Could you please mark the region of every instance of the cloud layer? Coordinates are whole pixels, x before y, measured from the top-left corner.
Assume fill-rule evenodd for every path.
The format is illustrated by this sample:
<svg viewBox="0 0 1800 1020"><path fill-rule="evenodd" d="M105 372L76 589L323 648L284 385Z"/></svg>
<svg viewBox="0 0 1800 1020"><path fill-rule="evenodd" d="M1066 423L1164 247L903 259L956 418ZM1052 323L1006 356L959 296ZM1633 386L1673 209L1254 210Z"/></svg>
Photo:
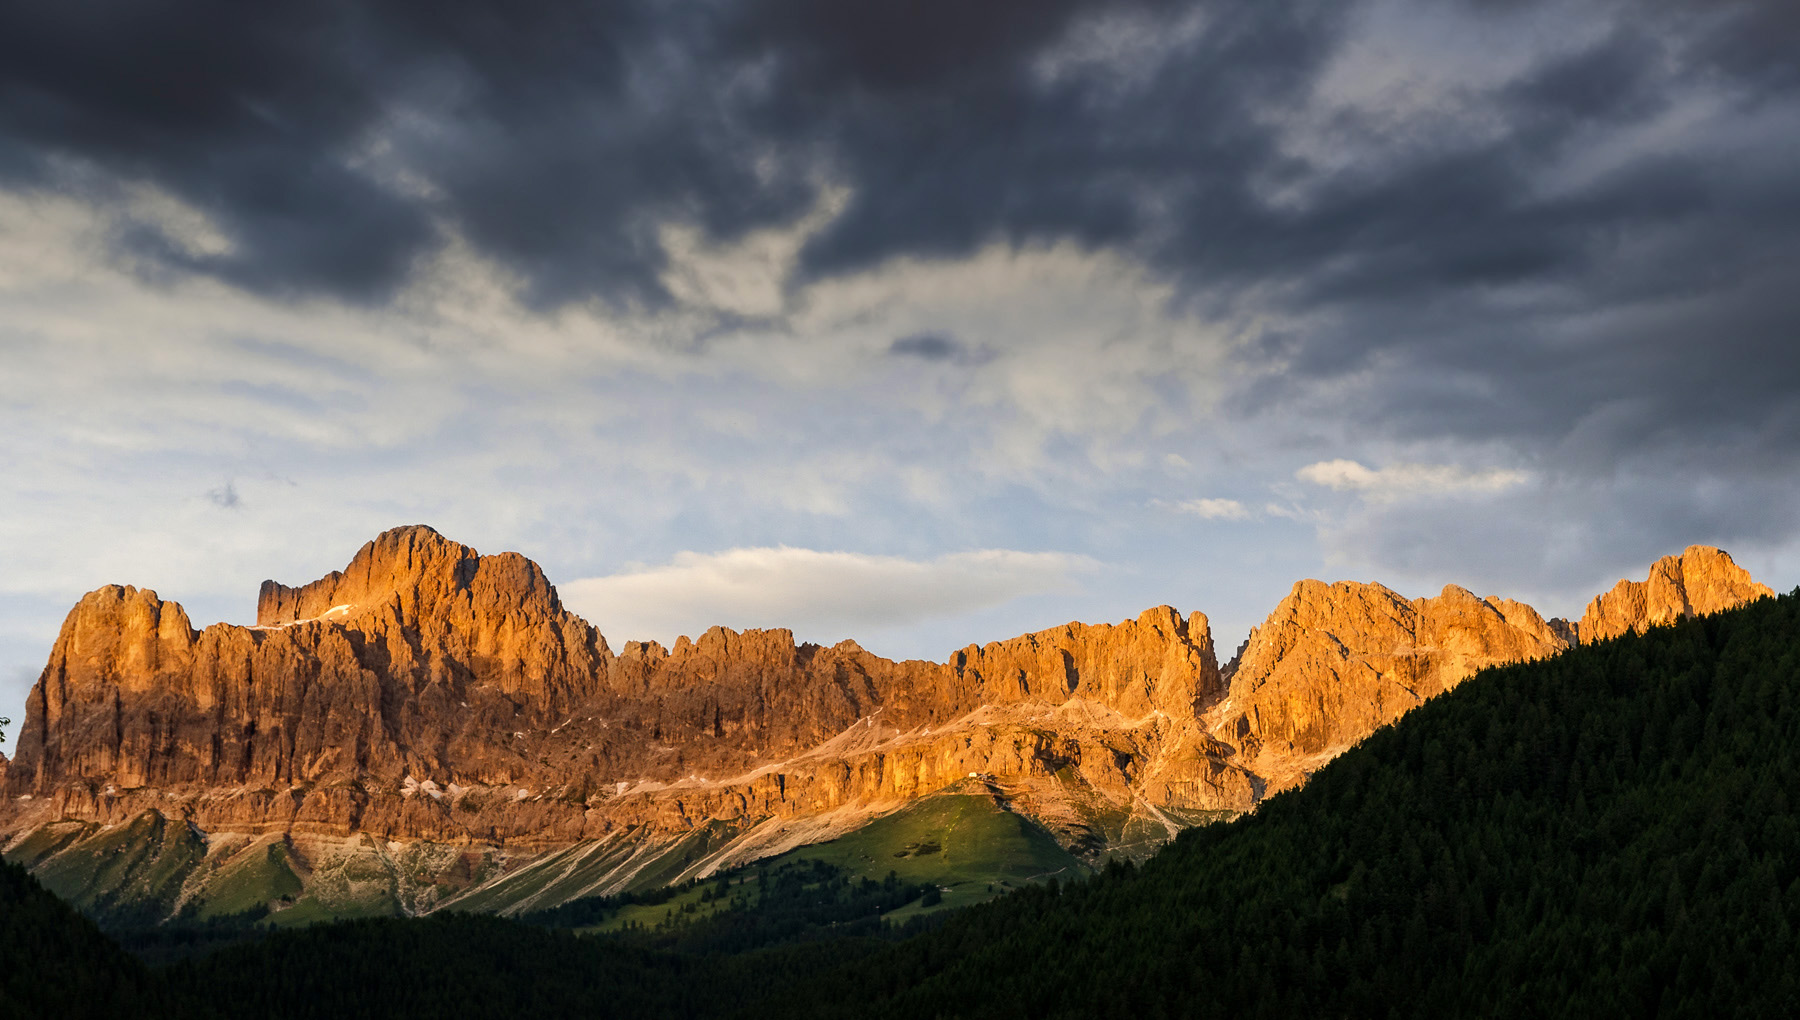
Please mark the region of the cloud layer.
<svg viewBox="0 0 1800 1020"><path fill-rule="evenodd" d="M1022 597L1073 589L1079 576L1100 568L1091 558L1066 554L987 550L953 553L926 560L785 547L733 549L713 554L681 552L670 563L609 576L576 580L558 586L565 604L601 629L616 646L628 640L658 640L668 647L680 635L696 636L712 625L746 628L804 627L801 639L827 641L988 609Z"/></svg>
<svg viewBox="0 0 1800 1020"><path fill-rule="evenodd" d="M1787 328L1800 312L1795 252L1800 80L1777 55L1800 45L1800 17L1775 0L1722 5L1646 0L1599 4L1082 2L1028 3L773 3L513 5L504 20L477 6L382 2L278 3L257 8L165 2L27 6L0 13L0 188L72 195L105 212L104 255L154 280L202 276L259 294L383 305L405 296L448 252L465 251L493 269L509 294L546 313L599 301L614 314L671 312L657 327L624 331L628 345L711 345L795 334L839 342L807 317L816 284L902 264L957 263L1002 248L1107 252L1168 284L1167 299L1225 339L1249 385L1230 388L1238 407L1316 411L1400 441L1454 437L1530 444L1567 469L1592 472L1626 457L1688 456L1728 443L1772 471L1796 467L1800 364ZM1006 346L928 321L895 324L872 345L903 360L969 365ZM1052 342L1043 375L1080 376Z"/></svg>
<svg viewBox="0 0 1800 1020"><path fill-rule="evenodd" d="M1391 500L1411 496L1447 495L1461 493L1494 493L1527 483L1528 477L1523 471L1504 469L1470 470L1455 465L1395 464L1374 470L1352 460L1336 459L1303 466L1295 474L1299 480L1334 490L1358 492L1376 500Z"/></svg>
<svg viewBox="0 0 1800 1020"><path fill-rule="evenodd" d="M1551 611L1696 540L1724 545L1778 586L1799 564L1800 414L1800 72L1800 9L1790 2L1305 0L1283 4L1161 0L519 2L506 8L394 0L100 1L0 7L0 420L10 459L0 479L1 698L16 704L70 602L103 582L151 584L206 617L242 619L263 576L302 582L337 566L381 527L424 520L485 550L520 548L560 577L612 578L653 636L723 622L780 625L832 639L888 619L917 621L896 648L917 654L1078 618L1123 618L1158 600L1201 608L1241 633L1297 575L1356 575L1431 591L1446 581L1543 600ZM791 615L739 616L755 550ZM1061 549L1065 564L962 564L967 549ZM796 576L840 597L809 601Z"/></svg>

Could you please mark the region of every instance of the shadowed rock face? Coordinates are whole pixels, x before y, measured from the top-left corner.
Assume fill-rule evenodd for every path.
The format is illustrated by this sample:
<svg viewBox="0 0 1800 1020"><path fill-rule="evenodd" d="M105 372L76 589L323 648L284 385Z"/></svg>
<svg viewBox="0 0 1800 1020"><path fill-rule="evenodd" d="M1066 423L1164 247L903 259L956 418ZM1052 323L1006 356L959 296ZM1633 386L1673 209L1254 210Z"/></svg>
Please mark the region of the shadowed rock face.
<svg viewBox="0 0 1800 1020"><path fill-rule="evenodd" d="M195 632L182 608L147 590L113 586L90 593L71 611L29 701L14 761L0 764L0 834L17 835L63 818L115 824L154 810L232 839L281 835L301 858L308 840L412 841L524 856L596 840L623 862L585 891L622 889L642 867L636 848L672 846L690 834L728 832L681 876L741 862L808 840L823 839L970 775L1083 854L1138 853L1203 812L1246 810L1374 729L1487 665L1543 657L1568 646L1577 628L1518 603L1448 587L1436 598L1408 600L1378 584L1299 582L1221 674L1206 616L1157 607L1119 625L1072 624L956 652L946 663L884 660L847 641L828 648L795 642L790 631L711 631L670 648L632 641L615 654L596 629L564 608L540 568L517 553L483 556L423 526L390 530L360 549L346 569L297 588L265 581L254 628L220 624ZM1658 562L1647 583L1625 582L1589 607L1581 638L1722 608L1766 592L1719 551L1696 548Z"/></svg>

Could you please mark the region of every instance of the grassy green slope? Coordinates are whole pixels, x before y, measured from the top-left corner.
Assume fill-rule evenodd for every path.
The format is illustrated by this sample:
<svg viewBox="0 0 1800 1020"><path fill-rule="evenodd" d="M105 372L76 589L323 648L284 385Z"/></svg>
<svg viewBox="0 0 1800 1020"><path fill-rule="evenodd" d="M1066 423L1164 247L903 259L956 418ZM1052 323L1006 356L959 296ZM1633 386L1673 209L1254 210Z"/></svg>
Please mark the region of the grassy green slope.
<svg viewBox="0 0 1800 1020"><path fill-rule="evenodd" d="M944 927L761 1010L765 1016L975 1017L1614 1016L1800 1015L1800 592L1709 618L1574 650L1551 660L1488 671L1371 737L1318 773L1305 788L1272 798L1251 818L1191 831L1141 869L1113 868L1088 883L1026 891L951 918Z"/></svg>
<svg viewBox="0 0 1800 1020"><path fill-rule="evenodd" d="M854 876L881 880L892 871L904 884L931 882L943 888L941 908L964 906L983 901L1015 888L1056 877L1064 880L1089 874L1087 867L1061 847L1047 831L1023 816L1002 809L987 794L949 792L927 797L836 840L800 848L765 862L772 868L796 860L820 861L842 869ZM899 920L924 908L915 904L895 914Z"/></svg>
<svg viewBox="0 0 1800 1020"><path fill-rule="evenodd" d="M7 857L30 868L45 887L110 927L153 926L168 917L176 908L184 883L205 858L206 842L184 822L147 811L124 824L107 829L91 824L46 827L20 843Z"/></svg>
<svg viewBox="0 0 1800 1020"><path fill-rule="evenodd" d="M669 885L740 834L750 822L713 820L670 842L645 841L632 831L618 837L582 843L546 855L446 903L447 908L467 912L515 913L557 905L580 897L594 887L641 891Z"/></svg>
<svg viewBox="0 0 1800 1020"><path fill-rule="evenodd" d="M282 841L258 842L240 852L209 855L206 839L185 822L150 810L114 827L82 822L53 822L25 836L8 851L7 860L29 868L42 884L111 931L142 930L178 920L182 923L201 923L261 913L269 902L301 894L302 884L288 848Z"/></svg>
<svg viewBox="0 0 1800 1020"><path fill-rule="evenodd" d="M218 868L209 876L205 886L205 899L196 907L195 916L202 921L256 913L271 901L284 897L297 897L302 893L303 885L286 842L275 840L259 846L253 846Z"/></svg>
<svg viewBox="0 0 1800 1020"><path fill-rule="evenodd" d="M68 821L46 825L12 847L7 857L32 869L44 884L113 931L140 930L170 923L203 925L234 918L247 924L266 914L270 925L292 927L332 920L400 916L412 912L402 902L401 871L411 865L366 837L314 856L307 881L285 842L259 840L216 848L209 857L206 839L182 821L147 812L117 827ZM1033 822L1001 809L988 794L935 795L834 842L783 854L776 864L815 860L828 862L851 876L882 880L892 870L909 886L928 881L946 889L933 910L979 902L1030 881L1084 873L1087 869ZM570 846L451 898L447 906L456 911L513 913L532 906L561 904L596 886L641 893L676 881L738 836L748 823L713 822L670 842L655 843L624 837Z"/></svg>
<svg viewBox="0 0 1800 1020"><path fill-rule="evenodd" d="M716 951L815 939L849 931L877 935L884 923L904 923L918 916L981 902L1033 882L1086 876L1090 871L1035 823L1003 809L983 787L955 788L920 800L833 841L810 845L705 879L616 897L591 897L523 915L534 924L574 928L589 933L624 933L645 944L688 950Z"/></svg>

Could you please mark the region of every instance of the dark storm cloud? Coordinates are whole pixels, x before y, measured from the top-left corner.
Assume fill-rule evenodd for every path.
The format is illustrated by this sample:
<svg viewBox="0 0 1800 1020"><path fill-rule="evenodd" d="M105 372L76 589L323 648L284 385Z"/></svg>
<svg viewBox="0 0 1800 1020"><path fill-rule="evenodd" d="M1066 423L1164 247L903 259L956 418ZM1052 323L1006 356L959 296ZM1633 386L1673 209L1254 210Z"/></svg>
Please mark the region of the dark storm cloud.
<svg viewBox="0 0 1800 1020"><path fill-rule="evenodd" d="M0 128L13 155L0 165L14 180L45 181L58 173L53 157L77 157L128 180L151 180L219 215L240 251L228 258L187 256L147 229L128 229L124 239L140 253L215 274L256 290L327 290L362 299L384 290L432 233L428 214L345 166L343 146L369 119L379 99L344 35L340 9L301 3L247 5L203 3L11 4L0 10Z"/></svg>
<svg viewBox="0 0 1800 1020"><path fill-rule="evenodd" d="M1166 60L1167 77L1121 100L1079 75L1045 82L1035 63L1076 29L1101 17L1162 17L1178 6L1160 2L824 3L670 5L472 4L114 2L10 6L0 20L0 174L40 184L122 179L155 182L213 215L233 246L227 253L193 254L150 224L127 225L120 238L131 254L267 292L323 292L376 301L451 227L525 274L535 299L548 304L589 296L658 299L658 223L679 216L722 238L795 218L829 183L849 186L850 207L803 255L813 275L859 268L898 253L959 254L994 239L1138 245L1154 230L1158 192L1202 190L1220 205L1240 199L1246 169L1266 154L1246 106L1304 86L1333 38L1336 4L1287 4L1261 13L1223 4L1199 47Z"/></svg>
<svg viewBox="0 0 1800 1020"><path fill-rule="evenodd" d="M1474 61L1514 18L1565 19L1600 31L1535 31L1524 69L1495 84L1452 83L1413 114L1333 102L1325 74L1370 23L1371 5L1322 0L1270 3L1065 0L703 3L180 3L119 0L0 8L0 178L14 186L85 188L101 200L116 181L154 182L211 214L231 247L195 252L151 223L121 223L119 250L147 268L209 274L260 292L382 301L452 230L518 272L539 307L590 298L662 303L660 225L680 219L721 240L796 220L830 186L848 196L840 214L802 249L800 282L871 267L895 255L959 256L991 242L1059 242L1124 251L1165 272L1193 308L1225 316L1252 301L1307 323L1244 349L1288 368L1239 399L1243 409L1338 398L1371 429L1399 436L1511 437L1573 471L1640 449L1741 442L1747 461L1794 464L1795 321L1800 321L1800 144L1794 141L1800 8L1785 2L1466 3L1462 38L1405 36L1433 4L1386 24L1393 49L1449 47L1448 62ZM1653 130L1660 117L1703 98L1709 114ZM907 337L891 353L941 358L950 354Z"/></svg>
<svg viewBox="0 0 1800 1020"><path fill-rule="evenodd" d="M1477 232L1492 265L1507 251L1542 268L1512 278L1457 285L1452 246L1440 245L1431 288L1364 289L1334 306L1334 321L1283 351L1295 369L1242 396L1242 405L1295 404L1358 421L1370 432L1401 438L1452 436L1469 441L1514 439L1547 471L1606 474L1634 456L1654 459L1670 472L1791 474L1800 464L1800 439L1792 425L1800 412L1800 232L1793 180L1800 179L1800 158L1781 159L1731 167L1727 159L1680 158L1651 161L1532 212L1486 219ZM1531 220L1535 229L1508 232Z"/></svg>
<svg viewBox="0 0 1800 1020"><path fill-rule="evenodd" d="M121 2L6 6L0 17L0 171L15 183L76 187L114 180L151 181L211 214L234 247L224 254L193 255L149 224L126 224L120 238L130 253L272 294L322 292L364 302L385 297L449 224L527 274L539 297L559 301L588 293L642 291L653 280L659 254L648 242L649 215L670 205L692 206L710 228L725 232L792 213L797 192L787 183L758 186L753 168L710 148L734 141L692 95L664 94L687 70L677 58L658 68L660 36L680 25L647 26L631 5L293 2L260 4ZM435 121L414 137L388 119L415 113Z"/></svg>
<svg viewBox="0 0 1800 1020"><path fill-rule="evenodd" d="M1538 174L1589 130L1649 116L1666 100L1668 53L1628 28L1489 97L1507 129L1479 145L1431 144L1403 161L1382 161L1385 142L1344 124L1351 167L1314 184L1300 205L1270 202L1262 192L1316 172L1279 148L1280 111L1302 105L1344 40L1355 4L1209 4L1194 39L1148 56L1055 54L1110 20L1155 38L1196 6L1161 2L834 3L823 0L643 7L631 4L119 3L16 5L0 15L0 120L13 177L54 173L44 157L71 155L122 177L158 182L217 216L236 247L226 254L192 255L144 224L122 236L134 252L261 290L320 290L366 299L383 295L448 224L525 273L539 299L551 303L590 295L654 297L662 255L654 230L665 217L688 217L721 238L795 217L828 179L849 185L849 206L803 254L814 275L865 267L897 253L958 255L995 239L1128 246L1195 284L1296 283L1318 301L1504 283L1584 268L1596 231L1678 214L1697 197L1626 187L1589 200L1532 200ZM1748 3L1693 45L1694 55L1754 52L1765 35L1791 35L1793 18ZM1700 188L1708 167L1698 166L1672 185Z"/></svg>

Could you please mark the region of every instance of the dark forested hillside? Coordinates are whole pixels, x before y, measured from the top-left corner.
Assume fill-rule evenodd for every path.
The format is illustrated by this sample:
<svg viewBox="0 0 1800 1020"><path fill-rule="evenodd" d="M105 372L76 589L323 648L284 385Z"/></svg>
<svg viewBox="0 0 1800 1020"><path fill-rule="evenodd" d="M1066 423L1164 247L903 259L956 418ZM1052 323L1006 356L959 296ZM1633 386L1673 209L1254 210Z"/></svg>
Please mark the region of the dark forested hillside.
<svg viewBox="0 0 1800 1020"><path fill-rule="evenodd" d="M1490 671L1433 701L1334 761L1302 789L1269 800L1254 817L1190 832L1139 871L1115 870L1087 883L1018 893L764 1011L769 1016L1225 1017L1502 1015L1633 1016L1800 1015L1800 817L1800 592L1718 615L1570 651L1551 660Z"/></svg>
<svg viewBox="0 0 1800 1020"><path fill-rule="evenodd" d="M487 916L446 914L417 920L376 919L320 925L230 949L168 969L171 983L197 1002L217 1005L220 1015L345 1020L360 1018L431 1017L629 1018L696 1015L723 1011L732 1000L719 997L730 960L654 952ZM766 977L773 982L786 973L775 956ZM815 967L848 958L819 955ZM746 991L767 990L753 980ZM860 947L845 944L837 948L853 952Z"/></svg>
<svg viewBox="0 0 1800 1020"><path fill-rule="evenodd" d="M21 866L0 861L0 1020L48 1017L124 1017L139 1009L157 1010L165 1006L162 987L145 968L107 939L93 923L47 891Z"/></svg>
<svg viewBox="0 0 1800 1020"><path fill-rule="evenodd" d="M145 1002L136 1015L383 1016L1108 1017L1800 1015L1800 815L1800 592L1733 611L1569 651L1551 660L1487 671L1367 739L1295 791L1269 799L1254 816L1189 832L1142 868L1117 867L1086 881L1028 889L954 915L938 929L900 943L833 938L748 953L676 952L476 916L347 923L284 933L155 973L139 968L14 868L6 869L1 1000L19 1016L31 1001Z"/></svg>

